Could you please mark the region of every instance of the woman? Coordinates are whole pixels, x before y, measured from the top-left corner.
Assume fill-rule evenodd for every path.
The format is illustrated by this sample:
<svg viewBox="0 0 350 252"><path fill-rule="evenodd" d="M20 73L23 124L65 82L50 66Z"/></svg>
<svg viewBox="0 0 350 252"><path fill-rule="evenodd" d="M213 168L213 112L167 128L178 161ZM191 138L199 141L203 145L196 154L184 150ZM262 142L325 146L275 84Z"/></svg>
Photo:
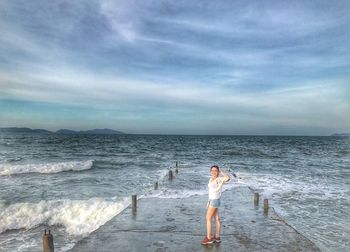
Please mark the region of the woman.
<svg viewBox="0 0 350 252"><path fill-rule="evenodd" d="M221 195L222 185L230 180L230 178L227 174L220 170L217 165L213 165L210 169L211 177L208 184L209 194L209 199L207 205L206 221L207 233L206 237L200 242L205 245L207 244L211 244L215 241L216 242L221 242L220 237L220 233L221 225L219 213L220 199ZM214 238L212 235L212 219L215 217L216 223L216 230Z"/></svg>

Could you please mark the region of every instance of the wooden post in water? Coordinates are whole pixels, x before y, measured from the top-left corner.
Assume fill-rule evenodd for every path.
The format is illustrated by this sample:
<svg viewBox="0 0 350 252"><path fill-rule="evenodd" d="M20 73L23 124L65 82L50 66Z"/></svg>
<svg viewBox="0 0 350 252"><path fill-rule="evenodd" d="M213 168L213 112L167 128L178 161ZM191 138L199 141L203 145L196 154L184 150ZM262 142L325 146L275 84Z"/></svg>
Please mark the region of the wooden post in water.
<svg viewBox="0 0 350 252"><path fill-rule="evenodd" d="M132 208L133 212L136 212L137 208L137 195L132 195Z"/></svg>
<svg viewBox="0 0 350 252"><path fill-rule="evenodd" d="M256 192L254 194L254 205L257 206L259 205L259 194L260 193Z"/></svg>
<svg viewBox="0 0 350 252"><path fill-rule="evenodd" d="M158 190L158 186L159 186L158 182L155 182L154 185L154 190Z"/></svg>
<svg viewBox="0 0 350 252"><path fill-rule="evenodd" d="M173 171L171 170L169 170L169 180L172 180L173 178Z"/></svg>
<svg viewBox="0 0 350 252"><path fill-rule="evenodd" d="M54 252L54 246L53 239L53 235L51 234L51 230L48 231L48 235L46 230L47 229L45 229L43 237L43 252Z"/></svg>
<svg viewBox="0 0 350 252"><path fill-rule="evenodd" d="M264 213L267 214L269 209L269 206L268 199L264 199Z"/></svg>
<svg viewBox="0 0 350 252"><path fill-rule="evenodd" d="M178 174L178 161L176 161L176 164L175 173Z"/></svg>

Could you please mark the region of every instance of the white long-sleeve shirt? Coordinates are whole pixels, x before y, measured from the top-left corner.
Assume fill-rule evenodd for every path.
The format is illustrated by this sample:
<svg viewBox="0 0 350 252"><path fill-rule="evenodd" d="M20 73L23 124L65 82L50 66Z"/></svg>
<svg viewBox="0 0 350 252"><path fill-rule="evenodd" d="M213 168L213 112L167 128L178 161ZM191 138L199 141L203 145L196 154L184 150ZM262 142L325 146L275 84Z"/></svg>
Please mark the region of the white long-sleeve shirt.
<svg viewBox="0 0 350 252"><path fill-rule="evenodd" d="M210 179L208 184L209 194L209 200L214 199L220 199L222 190L222 187L225 182L223 177L218 177L214 180Z"/></svg>

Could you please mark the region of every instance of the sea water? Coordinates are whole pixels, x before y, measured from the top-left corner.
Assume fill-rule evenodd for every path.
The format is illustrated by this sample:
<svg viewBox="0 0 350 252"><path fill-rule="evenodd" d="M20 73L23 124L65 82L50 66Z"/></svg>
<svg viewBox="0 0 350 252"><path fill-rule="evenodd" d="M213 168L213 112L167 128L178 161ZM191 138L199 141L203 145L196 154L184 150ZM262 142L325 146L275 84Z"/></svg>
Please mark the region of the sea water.
<svg viewBox="0 0 350 252"><path fill-rule="evenodd" d="M92 232L117 215L130 204L131 195L136 194L140 197L153 197L182 198L200 194L206 194L210 166L216 164L238 177L234 182L226 186L225 190L233 190L238 186L245 186L261 193L263 197L269 198L272 205L280 216L289 224L312 241L323 251L350 251L350 137L298 137L276 136L178 136L136 135L77 135L0 133L0 251L40 251L42 246L41 240L44 228L51 229L55 238L55 251L67 251L78 241ZM163 183L165 176L170 168L174 168L176 160L179 162L179 172L184 175L174 183ZM160 190L154 191L153 186L157 180L160 184Z"/></svg>

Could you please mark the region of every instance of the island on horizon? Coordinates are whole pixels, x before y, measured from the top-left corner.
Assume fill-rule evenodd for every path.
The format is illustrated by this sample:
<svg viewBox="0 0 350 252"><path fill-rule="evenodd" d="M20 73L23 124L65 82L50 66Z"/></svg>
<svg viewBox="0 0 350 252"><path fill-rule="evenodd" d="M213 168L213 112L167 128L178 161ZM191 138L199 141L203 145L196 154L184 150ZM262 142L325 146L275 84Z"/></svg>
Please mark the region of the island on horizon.
<svg viewBox="0 0 350 252"><path fill-rule="evenodd" d="M78 134L87 135L85 134L92 135L107 135L126 134L126 133L119 131L111 129L106 128L102 129L82 130L79 131L67 129L61 129L54 132L55 131L51 131L44 129L34 129L23 127L3 127L5 128L0 128L0 132L13 133L31 133L52 134L57 134L74 135Z"/></svg>

